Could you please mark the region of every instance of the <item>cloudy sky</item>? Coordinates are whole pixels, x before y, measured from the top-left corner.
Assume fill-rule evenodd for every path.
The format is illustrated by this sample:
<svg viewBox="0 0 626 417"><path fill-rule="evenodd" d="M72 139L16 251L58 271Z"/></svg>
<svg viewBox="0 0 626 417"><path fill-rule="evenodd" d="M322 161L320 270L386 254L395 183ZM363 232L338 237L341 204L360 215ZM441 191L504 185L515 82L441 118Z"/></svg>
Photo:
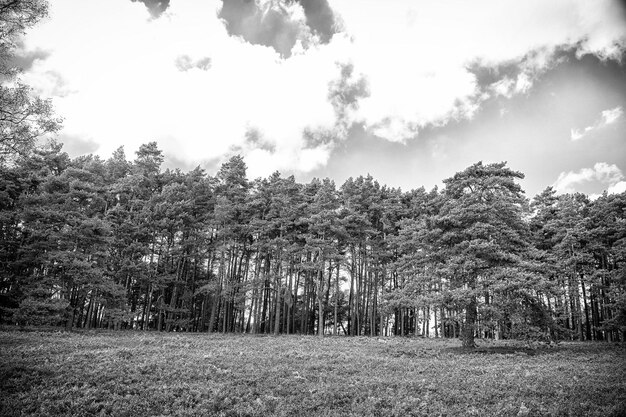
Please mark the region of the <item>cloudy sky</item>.
<svg viewBox="0 0 626 417"><path fill-rule="evenodd" d="M369 174L384 184L406 190L424 185L428 189L474 162L508 161L510 167L527 174L522 184L530 198L550 184L561 192L620 192L626 190L626 13L620 1L556 0L479 0L475 1L433 0L143 0L52 0L49 18L27 33L20 54L24 80L53 101L57 112L66 119L59 139L71 156L94 152L106 158L122 144L130 160L140 144L156 140L166 156L166 166L187 170L199 165L214 173L221 162L236 153L245 156L250 179L278 170L305 182L315 177L332 177L340 185L347 177Z"/></svg>

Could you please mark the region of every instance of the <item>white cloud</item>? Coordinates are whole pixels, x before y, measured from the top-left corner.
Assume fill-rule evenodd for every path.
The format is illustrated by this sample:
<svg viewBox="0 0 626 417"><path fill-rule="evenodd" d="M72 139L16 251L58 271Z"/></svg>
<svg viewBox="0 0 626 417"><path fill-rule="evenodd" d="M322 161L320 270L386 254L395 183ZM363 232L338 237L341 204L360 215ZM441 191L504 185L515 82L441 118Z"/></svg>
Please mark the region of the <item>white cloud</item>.
<svg viewBox="0 0 626 417"><path fill-rule="evenodd" d="M515 64L520 72L512 77L504 77L492 86L492 94L510 97L515 94L527 93L538 76L555 62L555 51L559 48L579 46L581 53L592 53L605 58L619 58L626 36L626 28L619 10L620 5L609 0L598 2L559 0L547 2L541 0L519 1L486 0L467 2L448 0L427 1L401 0L377 1L333 0L330 4L337 9L354 41L351 53L357 68L369 77L371 95L362 101L360 115L363 121L389 140L402 141L414 135L415 129L403 129L398 126L404 123L420 127L430 124L443 124L454 118L471 118L484 96L480 96L475 76L466 68L472 63L496 67L503 64ZM394 129L379 130L380 123Z"/></svg>
<svg viewBox="0 0 626 417"><path fill-rule="evenodd" d="M622 108L623 107L619 106L612 109L609 109L601 112L602 123L605 125L608 125L613 123L617 121L624 113Z"/></svg>
<svg viewBox="0 0 626 417"><path fill-rule="evenodd" d="M163 16L152 20L142 3L125 0L51 1L51 18L31 30L25 40L27 49L50 51L48 59L37 60L23 78L53 98L59 114L65 117L64 133L100 144L97 152L105 157L122 144L130 157L140 144L156 139L166 154L192 164L227 156L233 149L243 151L252 174L263 175L277 169L305 171L325 165L333 146L330 142L312 148L302 134L306 131L334 132L340 140L346 129L337 129L337 114L328 96L328 87L340 74L337 62L354 63L355 73L366 76L370 94L349 111L349 121L361 122L379 136L394 141L405 141L427 125L442 125L453 119L471 118L489 96L527 93L538 75L552 64L556 47L579 45L582 52L617 58L626 30L609 0L592 3L585 0L523 1L482 0L477 2L392 0L333 0L329 3L341 17L345 33L336 34L328 44L321 44L312 37L305 47L297 45L289 59L283 60L272 48L250 44L228 35L217 15L221 0L190 0L173 2ZM481 92L474 74L467 67L475 61L491 67L516 62L520 73L501 80L489 93ZM262 148L246 142L246 131L256 129L270 146ZM305 18L295 3L290 16L297 21ZM619 116L609 113L606 120Z"/></svg>
<svg viewBox="0 0 626 417"><path fill-rule="evenodd" d="M120 145L125 145L129 158L141 143L156 140L167 155L179 160L195 163L228 156L234 149L250 155L246 159L252 174L265 175L276 169L308 170L325 163L328 151L323 149L307 149L302 133L304 129L332 129L335 123L335 111L327 99L329 82L340 75L336 62L341 60L342 42L340 35L332 45L313 47L295 54L288 60L281 60L272 48L249 44L227 34L223 24L216 17L220 1L207 2L203 0L174 2L160 19L151 20L143 4L122 0L73 2L66 0L57 0L51 4L51 20L32 31L26 41L31 45L39 45L52 51L50 59L40 62L24 78L44 93L51 93L47 73L60 72L68 82L64 89L72 92L54 100L58 113L65 117L65 133L92 139L100 144L98 153L106 157ZM274 150L267 155L245 144L246 130L257 129Z"/></svg>
<svg viewBox="0 0 626 417"><path fill-rule="evenodd" d="M609 193L618 193L626 190L626 184L622 171L614 164L610 164L603 162L598 162L591 168L583 168L577 172L571 171L561 173L553 185L554 189L560 193L572 193L576 192L576 187L585 183L597 182Z"/></svg>
<svg viewBox="0 0 626 417"><path fill-rule="evenodd" d="M618 194L624 192L626 192L626 181L620 181L614 184L613 184L608 187L607 192L610 194Z"/></svg>
<svg viewBox="0 0 626 417"><path fill-rule="evenodd" d="M508 77L505 77L500 80L492 84L490 87L493 93L510 98L513 94L515 90L516 82L512 79Z"/></svg>
<svg viewBox="0 0 626 417"><path fill-rule="evenodd" d="M582 139L586 134L592 130L593 130L593 126L589 126L585 128L581 130L582 129L571 129L570 132L570 137L572 141L576 141Z"/></svg>
<svg viewBox="0 0 626 417"><path fill-rule="evenodd" d="M584 129L571 129L570 137L572 141L576 141L581 139L594 130L599 129L614 123L624 114L623 110L621 106L619 106L612 109L605 110L601 112L601 116L593 125L585 127Z"/></svg>

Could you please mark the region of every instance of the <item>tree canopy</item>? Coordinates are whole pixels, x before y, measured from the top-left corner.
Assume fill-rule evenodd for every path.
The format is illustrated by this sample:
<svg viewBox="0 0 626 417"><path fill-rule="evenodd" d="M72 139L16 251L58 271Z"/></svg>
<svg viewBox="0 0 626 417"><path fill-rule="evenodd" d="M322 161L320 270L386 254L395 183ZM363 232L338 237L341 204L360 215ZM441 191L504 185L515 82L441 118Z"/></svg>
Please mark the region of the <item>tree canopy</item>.
<svg viewBox="0 0 626 417"><path fill-rule="evenodd" d="M120 148L106 161L91 155L71 159L54 142L15 158L15 164L1 168L0 252L2 320L14 323L93 327L223 332L377 335L415 335L462 338L464 346L473 346L475 337L500 338L623 340L626 323L624 265L626 194L604 195L593 201L582 195L558 195L549 187L529 202L517 181L524 176L501 163L476 163L444 181L445 187L427 192L423 188L406 192L378 184L371 176L350 178L338 188L329 178L302 184L277 172L266 178L247 180L245 161L238 155L225 162L213 178L200 168L187 172L161 169L163 155L154 142L142 146L130 162Z"/></svg>
<svg viewBox="0 0 626 417"><path fill-rule="evenodd" d="M71 159L54 140L42 145L40 140L58 131L61 125L48 100L38 97L19 78L19 69L13 64L19 36L48 13L44 0L4 1L0 5L0 322L74 327L179 331L372 335L461 337L465 347L473 347L476 338L624 340L626 336L626 193L599 196L595 201L582 194L558 195L549 187L529 202L517 181L524 176L501 163L477 163L445 180L443 189L404 191L382 185L369 175L347 179L340 187L327 177L302 184L279 173L249 181L243 157L235 156L224 162L213 177L199 167L189 172L161 168L165 157L155 141L142 145L131 162L121 147L106 161L90 154Z"/></svg>

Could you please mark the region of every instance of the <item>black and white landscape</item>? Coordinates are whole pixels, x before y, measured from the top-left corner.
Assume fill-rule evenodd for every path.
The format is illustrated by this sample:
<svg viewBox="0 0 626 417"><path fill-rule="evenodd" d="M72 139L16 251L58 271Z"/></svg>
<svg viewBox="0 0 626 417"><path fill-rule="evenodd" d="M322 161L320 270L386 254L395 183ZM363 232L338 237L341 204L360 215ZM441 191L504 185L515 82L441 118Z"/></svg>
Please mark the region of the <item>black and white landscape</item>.
<svg viewBox="0 0 626 417"><path fill-rule="evenodd" d="M0 0L0 415L224 415L380 415L621 416L626 412L626 6L620 1L253 0Z"/></svg>

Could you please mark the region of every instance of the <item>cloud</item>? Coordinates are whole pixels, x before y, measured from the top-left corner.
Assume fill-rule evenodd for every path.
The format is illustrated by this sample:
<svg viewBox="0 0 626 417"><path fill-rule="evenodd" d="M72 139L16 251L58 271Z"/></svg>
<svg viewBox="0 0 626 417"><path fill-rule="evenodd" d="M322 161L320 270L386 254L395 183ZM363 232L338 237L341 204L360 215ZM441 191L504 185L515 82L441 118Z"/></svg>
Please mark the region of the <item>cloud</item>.
<svg viewBox="0 0 626 417"><path fill-rule="evenodd" d="M571 171L561 173L553 185L553 188L560 193L572 193L576 192L576 187L586 183L596 182L602 185L606 189L609 194L614 193L618 193L626 190L626 184L622 171L614 164L610 164L603 162L598 162L591 168L583 168L577 172Z"/></svg>
<svg viewBox="0 0 626 417"><path fill-rule="evenodd" d="M307 0L293 1L271 0L223 0L223 4L218 16L224 21L229 34L242 37L247 42L271 47L283 57L290 57L294 48L299 43L304 49L318 42L328 43L335 31L335 15L326 0Z"/></svg>
<svg viewBox="0 0 626 417"><path fill-rule="evenodd" d="M431 125L443 125L455 120L472 118L486 99L500 95L507 97L529 93L538 77L557 64L561 51L573 49L580 55L594 54L605 59L620 59L624 50L626 35L626 26L620 4L609 0L598 2L559 0L547 2L539 0L518 1L485 0L470 2L461 2L450 0L416 2L408 0L391 0L386 2L335 0L330 4L342 19L346 32L350 34L354 42L350 52L356 69L367 76L371 95L361 101L359 115L366 126L380 136L392 141L403 142L415 136L414 125L419 129ZM477 76L477 67L492 75L489 83Z"/></svg>
<svg viewBox="0 0 626 417"><path fill-rule="evenodd" d="M572 141L576 141L584 137L589 131L593 130L593 127L589 126L582 130L575 129L571 129L570 134L570 136Z"/></svg>
<svg viewBox="0 0 626 417"><path fill-rule="evenodd" d="M307 24L311 29L320 39L322 43L328 43L332 37L338 30L340 25L334 12L327 0L299 0L299 3L303 6Z"/></svg>
<svg viewBox="0 0 626 417"><path fill-rule="evenodd" d="M359 106L359 100L369 96L369 91L367 79L361 74L355 74L353 63L339 63L340 74L338 78L332 81L329 85L328 99L334 108L337 120L336 126L345 133L355 121L355 114L358 110Z"/></svg>
<svg viewBox="0 0 626 417"><path fill-rule="evenodd" d="M181 71L188 71L195 68L202 70L208 70L211 66L211 58L207 57L196 59L195 60L187 55L179 55L175 60L175 64L177 68Z"/></svg>
<svg viewBox="0 0 626 417"><path fill-rule="evenodd" d="M50 54L44 59L35 59L22 77L44 96L52 97L58 113L65 118L64 135L89 138L99 145L97 152L105 158L120 145L126 145L129 156L142 143L155 140L171 159L196 164L225 159L235 151L243 152L251 173L262 175L277 170L304 171L323 166L350 126L356 124L384 139L401 143L411 139L428 127L445 125L451 121L472 118L490 97L528 94L537 78L558 62L560 50L567 49L613 59L623 50L626 26L610 1L524 1L481 0L476 2L390 0L385 2L342 0L271 1L267 0L188 0L148 3L120 0L50 1L50 18L27 33L24 51L44 50Z"/></svg>
<svg viewBox="0 0 626 417"><path fill-rule="evenodd" d="M52 96L58 113L64 116L64 133L73 137L88 137L99 144L98 153L106 158L120 145L125 145L129 155L143 143L155 140L172 159L197 164L226 158L234 152L244 153L251 175L265 175L277 170L305 171L325 163L334 145L345 133L338 129L338 112L342 106L353 106L356 92L340 105L329 99L330 89L342 76L342 63L350 40L344 36L335 36L332 43L315 45L305 50L295 50L289 59L280 59L272 48L248 43L229 35L217 15L222 2L201 0L172 2L165 16L152 20L143 5L125 0L108 0L104 3L57 0L51 6L51 20L32 30L26 44L51 47L49 59L37 62L23 77L44 96ZM52 87L49 75L53 71L64 75L66 93L62 95ZM322 131L330 140L312 145L307 138ZM345 83L346 90L358 83L358 74L353 74ZM72 31L58 30L72 26ZM117 30L109 31L113 23Z"/></svg>
<svg viewBox="0 0 626 417"><path fill-rule="evenodd" d="M307 30L303 9L297 3L285 4L268 0L261 2L246 0L225 0L218 16L223 20L230 35L243 37L242 39L252 44L270 46L283 57L289 57L297 41L307 44L311 35Z"/></svg>
<svg viewBox="0 0 626 417"><path fill-rule="evenodd" d="M476 75L477 82L479 90L485 94L485 98L496 96L502 96L509 99L515 95L528 93L536 80L545 72L566 59L566 53L559 48L554 49L543 47L538 49L531 50L524 56L497 64L483 62L480 58L468 66L468 70Z"/></svg>
<svg viewBox="0 0 626 417"><path fill-rule="evenodd" d="M609 186L607 190L608 194L617 194L621 193L626 192L626 181L620 181L616 183Z"/></svg>
<svg viewBox="0 0 626 417"><path fill-rule="evenodd" d="M99 146L97 142L90 138L86 138L81 136L74 136L66 134L60 134L58 139L63 145L63 151L67 153L72 156L76 156L95 152Z"/></svg>
<svg viewBox="0 0 626 417"><path fill-rule="evenodd" d="M71 94L76 93L72 88L70 83L63 73L63 71L56 68L54 69L48 67L41 61L36 60L31 63L31 68L24 78L27 80L28 84L34 87L48 97L64 98Z"/></svg>
<svg viewBox="0 0 626 417"><path fill-rule="evenodd" d="M602 111L599 119L592 125L586 127L582 129L571 129L571 140L574 141L580 140L591 132L595 130L603 128L614 123L621 118L624 112L621 106L618 106L614 108Z"/></svg>
<svg viewBox="0 0 626 417"><path fill-rule="evenodd" d="M258 129L250 128L245 135L246 138L245 143L247 145L252 149L259 149L271 153L275 152L276 148L272 141L266 139ZM233 149L237 151L240 149Z"/></svg>
<svg viewBox="0 0 626 417"><path fill-rule="evenodd" d="M624 114L623 110L621 106L619 106L612 109L610 109L602 111L601 116L601 120L603 125L608 125L614 123L618 119Z"/></svg>
<svg viewBox="0 0 626 417"><path fill-rule="evenodd" d="M133 2L140 2L144 4L152 17L157 18L163 14L169 6L170 0L130 0Z"/></svg>
<svg viewBox="0 0 626 417"><path fill-rule="evenodd" d="M43 50L38 48L31 50L23 50L24 46L22 43L19 48L15 52L9 59L9 67L16 67L23 71L30 70L33 66L38 60L43 60L47 59L50 55L50 51Z"/></svg>

